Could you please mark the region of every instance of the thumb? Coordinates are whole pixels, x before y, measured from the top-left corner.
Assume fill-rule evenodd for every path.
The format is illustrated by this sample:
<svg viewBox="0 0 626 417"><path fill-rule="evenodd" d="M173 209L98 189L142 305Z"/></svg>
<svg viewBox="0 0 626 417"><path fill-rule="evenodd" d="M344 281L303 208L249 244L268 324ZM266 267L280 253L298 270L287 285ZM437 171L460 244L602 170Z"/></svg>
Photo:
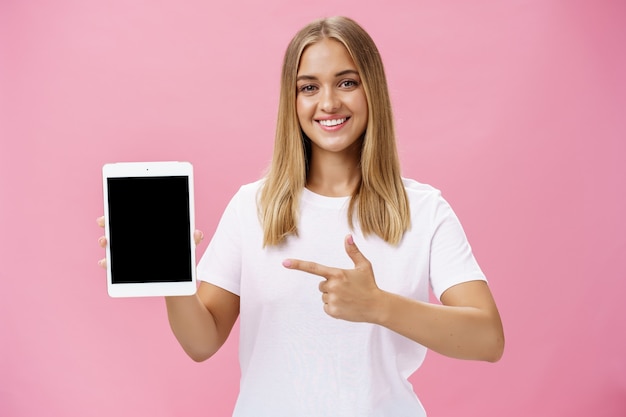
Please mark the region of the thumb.
<svg viewBox="0 0 626 417"><path fill-rule="evenodd" d="M355 243L352 235L347 235L344 241L345 248L346 252L351 259L354 263L355 267L357 268L361 266L366 266L370 263L360 251Z"/></svg>

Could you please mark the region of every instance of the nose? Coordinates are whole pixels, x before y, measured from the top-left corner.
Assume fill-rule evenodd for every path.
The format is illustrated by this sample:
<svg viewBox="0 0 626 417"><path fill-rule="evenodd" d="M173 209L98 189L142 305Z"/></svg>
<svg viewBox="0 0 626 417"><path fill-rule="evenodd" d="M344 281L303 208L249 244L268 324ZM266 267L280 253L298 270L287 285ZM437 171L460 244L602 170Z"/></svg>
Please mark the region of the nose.
<svg viewBox="0 0 626 417"><path fill-rule="evenodd" d="M334 89L330 88L325 88L322 92L320 99L320 106L321 110L327 113L334 113L340 108L341 104L338 96Z"/></svg>

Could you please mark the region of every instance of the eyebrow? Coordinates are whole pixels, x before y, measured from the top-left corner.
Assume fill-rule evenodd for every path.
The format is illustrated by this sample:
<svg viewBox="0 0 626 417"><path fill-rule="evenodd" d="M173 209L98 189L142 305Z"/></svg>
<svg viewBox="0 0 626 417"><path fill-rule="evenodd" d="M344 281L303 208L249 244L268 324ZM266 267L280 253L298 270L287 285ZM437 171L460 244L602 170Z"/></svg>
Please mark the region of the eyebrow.
<svg viewBox="0 0 626 417"><path fill-rule="evenodd" d="M335 74L335 78L340 77L349 74L351 74L359 76L359 72L353 69L346 69ZM317 80L317 77L310 75L303 74L305 75L301 75L296 78L296 81L305 80Z"/></svg>

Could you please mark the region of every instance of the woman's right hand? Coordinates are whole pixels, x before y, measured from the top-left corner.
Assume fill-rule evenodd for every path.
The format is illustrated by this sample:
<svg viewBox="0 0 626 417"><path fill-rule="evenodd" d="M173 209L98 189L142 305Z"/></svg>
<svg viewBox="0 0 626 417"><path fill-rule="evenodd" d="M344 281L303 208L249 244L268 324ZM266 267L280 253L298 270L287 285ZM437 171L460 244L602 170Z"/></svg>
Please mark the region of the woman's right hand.
<svg viewBox="0 0 626 417"><path fill-rule="evenodd" d="M198 230L194 230L194 239L196 246L202 241L203 237L203 233ZM106 248L107 240L105 236L100 236L98 239L98 243L101 248ZM101 216L96 219L98 225L104 229L104 216ZM106 261L106 257L98 261L99 266L106 269L107 264Z"/></svg>

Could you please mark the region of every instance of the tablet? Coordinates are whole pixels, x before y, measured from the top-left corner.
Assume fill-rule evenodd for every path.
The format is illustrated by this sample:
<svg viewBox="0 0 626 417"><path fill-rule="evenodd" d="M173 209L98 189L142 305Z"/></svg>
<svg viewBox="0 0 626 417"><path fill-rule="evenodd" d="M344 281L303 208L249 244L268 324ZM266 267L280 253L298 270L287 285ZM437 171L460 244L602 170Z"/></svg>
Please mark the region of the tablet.
<svg viewBox="0 0 626 417"><path fill-rule="evenodd" d="M125 162L105 164L102 170L103 176L105 233L108 243L106 248L108 293L112 297L171 296L190 295L196 292L195 244L193 239L194 219L193 167L189 162Z"/></svg>

